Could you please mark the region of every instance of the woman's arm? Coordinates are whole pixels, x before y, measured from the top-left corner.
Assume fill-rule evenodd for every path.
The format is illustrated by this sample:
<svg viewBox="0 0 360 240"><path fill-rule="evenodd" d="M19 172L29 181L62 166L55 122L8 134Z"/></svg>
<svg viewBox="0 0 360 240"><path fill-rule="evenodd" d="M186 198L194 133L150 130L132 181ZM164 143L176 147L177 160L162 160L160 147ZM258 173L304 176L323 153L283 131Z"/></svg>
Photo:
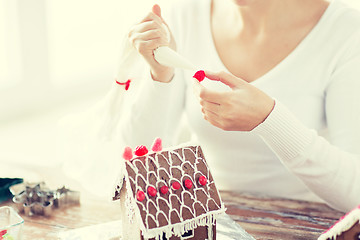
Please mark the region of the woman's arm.
<svg viewBox="0 0 360 240"><path fill-rule="evenodd" d="M348 212L360 203L360 93L360 49L359 45L360 34L354 35L352 42L339 60L333 72L325 93L325 110L329 136L329 140L324 139L298 121L287 108L280 103L276 103L275 108L266 121L254 129L274 151L285 165L296 175L315 193L335 208Z"/></svg>
<svg viewBox="0 0 360 240"><path fill-rule="evenodd" d="M214 74L206 73L209 78L223 82L231 87L232 91L224 93L218 93L210 91L200 86L200 101L205 118L214 125L225 130L246 131L251 131L258 134L274 152L288 169L297 176L315 193L335 208L344 211L349 211L360 203L360 93L360 49L358 53L352 49L352 53L347 55L332 74L332 78L326 92L326 115L330 137L329 141L318 135L315 131L308 128L303 124L280 102L276 101L273 106L274 100L253 86L227 73Z"/></svg>
<svg viewBox="0 0 360 240"><path fill-rule="evenodd" d="M134 147L138 145L145 145L149 147L156 137L161 137L165 146L173 143L183 110L184 107L185 85L183 78L183 72L180 70L175 70L174 77L170 83L164 83L153 81L148 71L139 88L135 96L132 97L128 103L127 110L121 121L121 134L126 144Z"/></svg>
<svg viewBox="0 0 360 240"><path fill-rule="evenodd" d="M297 176L315 193L333 207L346 212L352 209L360 203L360 156L344 150L332 144L312 130L303 125L286 107L279 102L276 102L274 109L265 121L253 130L253 132L259 134L266 143L275 153L286 167ZM360 142L356 142L359 146ZM349 144L351 139L348 139Z"/></svg>
<svg viewBox="0 0 360 240"><path fill-rule="evenodd" d="M133 26L128 35L129 40L133 46L148 64L150 68L151 76L154 81L162 82L166 83L170 82L174 73L174 69L170 67L164 66L158 63L154 58L153 51L161 46L168 46L175 50L176 46L175 40L167 24L163 18L161 14L161 10L159 5L155 4L152 9L143 20Z"/></svg>
<svg viewBox="0 0 360 240"><path fill-rule="evenodd" d="M153 51L160 46L168 46L175 49L175 40L170 30L177 31L175 24L171 24L172 16L168 18L170 27L166 23L161 14L160 6L154 5L152 11L139 23L134 26L129 33L129 40L146 62L147 66L142 70L145 74L139 82L139 87L134 89L135 93L126 99L126 111L122 117L120 130L125 143L133 147L140 145L150 146L156 137L162 137L164 145L171 145L183 111L185 88L185 83L183 79L183 71L160 65L154 58Z"/></svg>

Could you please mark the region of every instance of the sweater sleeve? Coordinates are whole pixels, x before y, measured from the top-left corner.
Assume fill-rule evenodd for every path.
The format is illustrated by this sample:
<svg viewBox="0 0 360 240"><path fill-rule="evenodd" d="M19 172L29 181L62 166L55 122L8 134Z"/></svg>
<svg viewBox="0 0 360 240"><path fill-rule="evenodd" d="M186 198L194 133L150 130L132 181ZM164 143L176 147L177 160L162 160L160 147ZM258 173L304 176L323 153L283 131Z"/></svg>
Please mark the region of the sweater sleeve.
<svg viewBox="0 0 360 240"><path fill-rule="evenodd" d="M330 138L327 140L320 136L313 130L309 129L298 120L281 102L277 101L273 110L266 120L252 131L259 134L287 168L298 177L316 194L333 207L346 212L352 209L360 203L360 107L360 48L358 47L349 49L350 54L338 64L332 75L326 90L325 105L326 116Z"/></svg>
<svg viewBox="0 0 360 240"><path fill-rule="evenodd" d="M174 77L170 83L162 83L153 80L148 69L147 73L141 81L141 84L130 101L130 105L126 113L123 117L121 125L121 132L125 143L133 147L140 145L150 146L156 137L162 138L165 145L171 145L174 139L181 117L183 111L185 86L183 79L183 75L181 70L176 69Z"/></svg>
<svg viewBox="0 0 360 240"><path fill-rule="evenodd" d="M184 71L180 69L175 69L174 76L170 83L163 83L152 80L149 66L143 61L146 66L140 69L142 76L139 80L139 85L135 87L135 93L132 94L130 99L127 99L130 106L126 106L126 111L122 117L120 131L125 144L134 147L141 144L150 147L155 138L160 137L163 141L164 147L174 144L181 117L184 109L185 93L185 88ZM183 26L179 24L181 17L176 5L163 9L162 14L169 27L175 39L177 47L178 52L183 45L180 32L183 32Z"/></svg>

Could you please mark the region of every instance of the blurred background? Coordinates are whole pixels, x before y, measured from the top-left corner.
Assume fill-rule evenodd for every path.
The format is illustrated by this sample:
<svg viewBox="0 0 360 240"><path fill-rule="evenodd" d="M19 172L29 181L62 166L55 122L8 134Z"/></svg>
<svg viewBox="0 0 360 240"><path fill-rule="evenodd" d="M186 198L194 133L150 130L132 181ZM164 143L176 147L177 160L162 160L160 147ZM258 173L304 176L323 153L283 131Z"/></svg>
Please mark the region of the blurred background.
<svg viewBox="0 0 360 240"><path fill-rule="evenodd" d="M37 180L49 166L55 168L60 166L56 156L56 128L58 120L67 115L73 113L81 112L92 106L107 93L113 81L121 43L129 28L147 14L154 3L160 4L165 12L170 5L172 0L160 1L140 0L0 0L0 177L19 177L24 175L29 176L29 172L33 172L35 176L29 177Z"/></svg>
<svg viewBox="0 0 360 240"><path fill-rule="evenodd" d="M112 83L118 57L120 43L130 26L141 19L151 8L155 1L146 0L0 0L0 177L19 176L19 171L32 169L39 176L46 167L55 168L60 164L55 156L56 138L56 125L59 119L68 114L82 111L91 106L104 96ZM173 0L159 0L158 2L164 11L169 8ZM360 8L360 0L343 0L355 7Z"/></svg>

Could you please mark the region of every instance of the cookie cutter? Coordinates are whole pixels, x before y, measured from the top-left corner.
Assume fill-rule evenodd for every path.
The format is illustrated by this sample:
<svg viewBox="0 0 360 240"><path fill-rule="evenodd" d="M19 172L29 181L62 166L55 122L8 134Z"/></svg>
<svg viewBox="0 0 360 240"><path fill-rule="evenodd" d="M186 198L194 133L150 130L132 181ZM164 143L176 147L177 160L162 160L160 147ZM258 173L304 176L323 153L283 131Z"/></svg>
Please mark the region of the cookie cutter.
<svg viewBox="0 0 360 240"><path fill-rule="evenodd" d="M13 200L19 212L23 212L27 216L38 215L42 215L48 217L52 215L53 209L58 208L62 208L66 207L70 205L80 205L80 192L68 189L64 186L56 190L51 190L47 188L44 182L39 183L26 183L21 186L14 185L16 186L9 190L14 194Z"/></svg>

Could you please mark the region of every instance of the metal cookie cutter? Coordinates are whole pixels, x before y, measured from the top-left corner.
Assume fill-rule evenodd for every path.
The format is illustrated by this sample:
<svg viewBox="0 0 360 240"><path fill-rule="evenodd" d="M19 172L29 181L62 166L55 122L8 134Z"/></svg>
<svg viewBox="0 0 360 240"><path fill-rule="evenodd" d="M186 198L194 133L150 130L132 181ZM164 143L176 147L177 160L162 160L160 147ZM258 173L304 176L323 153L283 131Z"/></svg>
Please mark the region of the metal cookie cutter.
<svg viewBox="0 0 360 240"><path fill-rule="evenodd" d="M21 191L19 186L14 187L14 189L11 189L14 196L13 201L16 205L19 211L20 212L24 212L26 216L37 215L50 216L54 208L63 208L70 205L79 204L80 202L80 193L63 187L56 190L49 190L46 186L44 182L39 183L29 183L23 184L22 188L23 190Z"/></svg>
<svg viewBox="0 0 360 240"><path fill-rule="evenodd" d="M69 189L68 189L63 186L63 187L56 190L56 195L54 199L54 203L55 207L60 208L61 208L68 205L75 205L80 203L80 192L78 191L73 191Z"/></svg>

